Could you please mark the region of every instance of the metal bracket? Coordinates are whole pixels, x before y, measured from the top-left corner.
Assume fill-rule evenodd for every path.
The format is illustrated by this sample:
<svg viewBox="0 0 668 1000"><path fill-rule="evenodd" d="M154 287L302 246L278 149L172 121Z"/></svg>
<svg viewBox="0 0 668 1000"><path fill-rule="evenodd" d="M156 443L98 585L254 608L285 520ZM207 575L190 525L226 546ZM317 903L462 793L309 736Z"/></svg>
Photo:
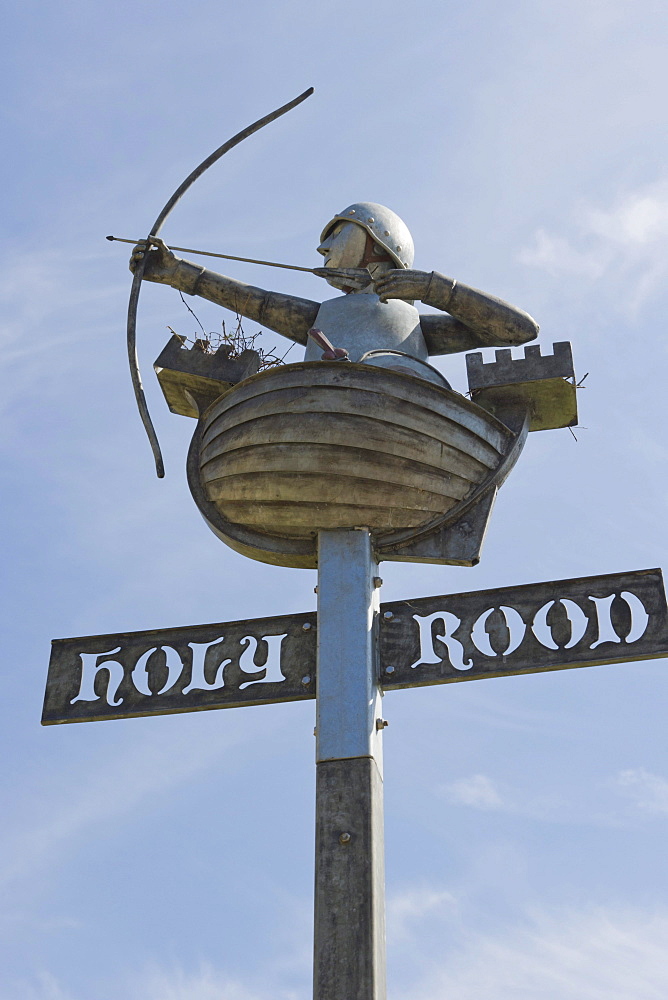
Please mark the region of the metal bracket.
<svg viewBox="0 0 668 1000"><path fill-rule="evenodd" d="M207 353L201 340L189 349L184 347L185 338L174 333L154 364L154 369L170 410L181 415L198 418L207 406L230 389L234 385L256 373L259 369L260 359L258 352L246 349L237 358L230 358L231 346L223 345L213 354Z"/></svg>
<svg viewBox="0 0 668 1000"><path fill-rule="evenodd" d="M574 369L570 342L558 342L553 345L553 355L542 356L540 345L530 345L524 348L524 358L513 359L510 348L495 351L495 361L484 363L482 353L466 354L467 374L472 401L504 421L504 413L521 407L530 411L530 431L561 428L576 425L578 421Z"/></svg>

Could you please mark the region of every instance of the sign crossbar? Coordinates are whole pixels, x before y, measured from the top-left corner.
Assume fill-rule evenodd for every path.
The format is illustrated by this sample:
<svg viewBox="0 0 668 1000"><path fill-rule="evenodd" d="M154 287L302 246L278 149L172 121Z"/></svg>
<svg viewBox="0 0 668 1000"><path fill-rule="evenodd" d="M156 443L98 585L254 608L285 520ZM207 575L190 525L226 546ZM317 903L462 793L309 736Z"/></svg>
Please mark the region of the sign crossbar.
<svg viewBox="0 0 668 1000"><path fill-rule="evenodd" d="M379 683L383 690L624 662L668 656L668 611L661 569L638 571L383 603L378 615ZM315 612L242 621L54 640L53 644L42 721L44 725L155 715L311 699L316 698L318 617Z"/></svg>

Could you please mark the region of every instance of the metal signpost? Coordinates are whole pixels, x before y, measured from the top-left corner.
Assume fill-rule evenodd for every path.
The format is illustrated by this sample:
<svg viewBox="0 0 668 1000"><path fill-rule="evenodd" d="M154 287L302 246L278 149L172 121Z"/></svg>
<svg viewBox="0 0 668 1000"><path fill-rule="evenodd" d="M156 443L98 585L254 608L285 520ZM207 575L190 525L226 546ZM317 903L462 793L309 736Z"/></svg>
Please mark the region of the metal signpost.
<svg viewBox="0 0 668 1000"><path fill-rule="evenodd" d="M385 955L382 746L382 694L395 689L668 656L668 610L661 573L658 569L379 604L377 570L368 530L321 532L317 612L264 619L58 640L53 643L42 722L46 725L266 704L316 698L316 852L314 998L340 1000L351 997L379 1000L385 995Z"/></svg>
<svg viewBox="0 0 668 1000"><path fill-rule="evenodd" d="M387 560L470 566L477 564L496 494L520 455L528 433L577 423L576 388L570 345L562 342L544 355L536 344L513 358L510 348L536 337L536 323L518 309L440 274L413 270L413 243L405 224L388 208L354 202L324 228L319 248L326 265L313 271L345 294L321 303L254 288L175 257L156 235L174 205L196 178L225 152L308 97L311 91L239 133L208 157L176 191L131 259L134 276L128 320L128 348L137 400L161 476L163 461L141 388L135 350L136 308L142 276L212 300L308 346L304 362L272 367L244 341L216 346L200 340L190 350L174 335L154 365L170 410L198 420L187 462L190 490L203 518L220 540L250 558L281 566L318 568L317 613L58 640L53 643L42 722L47 725L316 699L316 806L314 1000L384 1000L386 992L383 822L382 697L394 689L668 656L668 613L661 572L657 569L380 604L379 562ZM468 354L469 399L454 391L428 357L482 346L499 346L494 362ZM419 315L415 301L437 311Z"/></svg>

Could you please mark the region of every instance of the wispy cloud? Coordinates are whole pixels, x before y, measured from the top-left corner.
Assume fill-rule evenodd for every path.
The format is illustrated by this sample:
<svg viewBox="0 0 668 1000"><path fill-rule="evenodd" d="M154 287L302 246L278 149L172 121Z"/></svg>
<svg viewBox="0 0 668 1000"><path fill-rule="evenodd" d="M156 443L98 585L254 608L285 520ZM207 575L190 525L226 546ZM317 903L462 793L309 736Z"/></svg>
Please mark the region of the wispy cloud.
<svg viewBox="0 0 668 1000"><path fill-rule="evenodd" d="M450 996L461 1000L572 1000L662 1000L668 993L668 965L664 959L668 942L668 914L598 909L581 913L566 912L535 916L524 924L496 934L476 935L460 950L431 970L422 982L402 988L395 996L399 1000L444 1000Z"/></svg>
<svg viewBox="0 0 668 1000"><path fill-rule="evenodd" d="M0 308L4 317L0 335L0 383L2 387L1 412L10 414L18 403L29 399L43 405L53 392L53 386L82 364L81 347L93 335L98 343L104 343L110 321L104 307L115 300L117 289L102 273L99 254L68 253L65 247L58 252L46 249L28 256L21 254L5 264L0 277Z"/></svg>
<svg viewBox="0 0 668 1000"><path fill-rule="evenodd" d="M416 893L417 907L440 930L443 947L434 953L432 941L426 954L414 940L411 944L412 960L403 964L403 972L390 983L394 1000L481 1000L611 1000L663 1000L668 993L668 965L664 959L668 945L668 912L595 907L584 911L556 911L530 914L522 921L496 931L468 935L463 943L452 922L455 917L447 892L436 905L429 893ZM252 973L242 981L207 963L194 970L175 965L155 966L134 975L123 983L109 984L105 995L132 1000L304 1000L304 990L277 985L274 977L254 986ZM90 1000L68 992L48 973L15 985L11 1000ZM412 891L397 900L410 900Z"/></svg>
<svg viewBox="0 0 668 1000"><path fill-rule="evenodd" d="M14 982L11 986L15 1000L74 1000L71 994L63 990L55 977L49 973L43 972L37 974L29 980Z"/></svg>
<svg viewBox="0 0 668 1000"><path fill-rule="evenodd" d="M461 777L438 788L436 793L454 805L486 812L501 812L509 816L550 824L618 827L633 824L637 818L619 810L619 789L635 800L642 798L652 803L661 801L661 793L665 794L666 808L668 812L668 782L642 771L629 771L610 779L606 778L590 783L583 789L572 789L565 795L563 789L546 787L537 794L533 787L520 787L507 783L500 784L487 775L480 773ZM656 805L652 811L660 811Z"/></svg>
<svg viewBox="0 0 668 1000"><path fill-rule="evenodd" d="M587 810L587 821L575 802L566 802L560 792L547 790L538 795L505 783L501 785L485 774L478 773L469 776L465 776L443 785L437 790L439 794L455 805L467 807L486 812L498 811L534 820L563 823L588 821L591 813Z"/></svg>
<svg viewBox="0 0 668 1000"><path fill-rule="evenodd" d="M270 994L256 992L207 965L191 973L177 966L169 968L153 968L134 977L132 981L110 995L124 997L128 1000L270 1000ZM76 997L64 989L51 973L40 973L29 979L11 984L12 1000L91 1000L82 996ZM289 994L278 992L273 994L273 1000L294 1000Z"/></svg>
<svg viewBox="0 0 668 1000"><path fill-rule="evenodd" d="M7 264L0 280L0 306L3 310L4 321L0 339L3 367L14 360L34 357L35 353L54 349L54 331L57 336L57 343L67 343L86 337L85 321L90 319L93 312L98 320L102 317L101 301L115 294L115 286L107 280L105 285L101 274L99 254L67 254L61 247L60 251L47 250L29 255L20 255Z"/></svg>
<svg viewBox="0 0 668 1000"><path fill-rule="evenodd" d="M484 810L492 810L502 808L504 804L503 800L496 786L490 778L482 774L476 774L469 777L459 779L443 787L442 792L450 801Z"/></svg>
<svg viewBox="0 0 668 1000"><path fill-rule="evenodd" d="M265 1000L265 997L236 981L230 979L209 965L205 965L195 972L188 972L181 968L162 969L155 968L142 975L132 988L129 995L137 1000ZM280 997L281 993L275 993L276 998ZM281 996L287 1000L286 993Z"/></svg>
<svg viewBox="0 0 668 1000"><path fill-rule="evenodd" d="M177 740L172 733L155 734L128 742L122 751L102 761L93 757L83 762L75 774L68 774L65 788L60 781L54 786L48 779L24 800L24 811L32 810L32 817L15 820L14 829L6 829L0 841L0 885L5 886L22 877L34 878L35 874L62 854L71 852L81 836L97 828L101 824L119 820L142 806L147 807L164 793L210 765L244 737L236 720L230 720L225 730L217 733L206 725L199 734L190 728Z"/></svg>
<svg viewBox="0 0 668 1000"><path fill-rule="evenodd" d="M432 919L442 914L444 908L451 910L456 906L456 900L452 893L445 891L440 891L426 887L419 888L412 887L404 891L390 896L387 901L387 916L388 936L394 941L408 937L419 928L420 922L427 918Z"/></svg>
<svg viewBox="0 0 668 1000"><path fill-rule="evenodd" d="M619 772L613 781L613 786L630 799L639 810L650 815L668 815L668 780L660 776L647 771L643 767L634 769L626 769Z"/></svg>
<svg viewBox="0 0 668 1000"><path fill-rule="evenodd" d="M668 814L668 779L639 767L621 770L612 777L602 777L578 792L575 788L567 798L556 790L535 795L511 785L500 785L487 775L479 773L459 778L438 788L438 793L453 804L482 811L495 811L542 822L564 824L579 824L619 828L637 825L638 818L664 816ZM626 805L620 807L620 795L626 800Z"/></svg>
<svg viewBox="0 0 668 1000"><path fill-rule="evenodd" d="M519 260L523 263L541 269L555 277L566 277L594 282L612 280L620 283L615 300L633 314L662 287L668 274L668 180L661 180L652 184L623 194L607 207L593 204L579 204L571 214L570 233L549 232L542 228L535 232L532 242L519 253Z"/></svg>

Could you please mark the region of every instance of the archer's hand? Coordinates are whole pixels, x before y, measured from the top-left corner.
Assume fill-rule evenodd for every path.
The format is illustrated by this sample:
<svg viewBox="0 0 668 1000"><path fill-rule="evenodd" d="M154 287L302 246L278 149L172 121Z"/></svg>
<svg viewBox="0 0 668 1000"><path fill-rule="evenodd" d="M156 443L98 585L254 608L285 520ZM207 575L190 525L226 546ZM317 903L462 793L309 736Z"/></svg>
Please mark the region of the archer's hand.
<svg viewBox="0 0 668 1000"><path fill-rule="evenodd" d="M341 289L352 289L359 291L369 285L372 279L369 271L365 268L341 268L324 267L313 269L313 273L324 278L331 286Z"/></svg>
<svg viewBox="0 0 668 1000"><path fill-rule="evenodd" d="M150 281L167 283L176 270L179 260L157 236L148 240L140 241L133 249L129 264L130 270L134 272L139 261L145 258L145 267L143 277Z"/></svg>
<svg viewBox="0 0 668 1000"><path fill-rule="evenodd" d="M410 301L421 300L427 292L431 277L431 273L414 270L396 269L385 274L374 282L374 290L382 302L396 298Z"/></svg>

